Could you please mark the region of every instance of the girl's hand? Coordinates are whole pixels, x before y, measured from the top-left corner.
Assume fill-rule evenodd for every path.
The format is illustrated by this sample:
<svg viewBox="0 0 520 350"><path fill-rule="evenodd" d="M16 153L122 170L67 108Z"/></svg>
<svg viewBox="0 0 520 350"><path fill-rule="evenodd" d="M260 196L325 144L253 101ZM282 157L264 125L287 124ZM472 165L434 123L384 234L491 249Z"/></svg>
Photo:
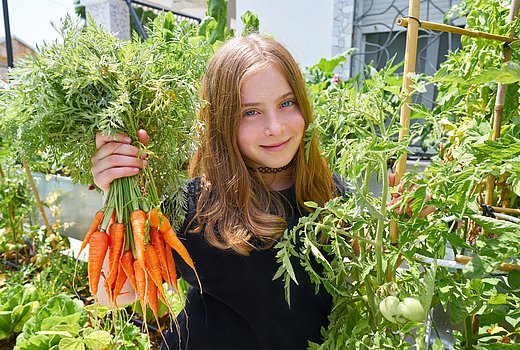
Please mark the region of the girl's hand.
<svg viewBox="0 0 520 350"><path fill-rule="evenodd" d="M146 154L141 154L138 158L139 149L135 146L131 145L131 139L127 135L119 134L112 138L105 137L98 132L96 135L96 146L97 150L92 159L92 166L91 171L93 175L95 184L104 191L108 191L111 182L118 178L136 175L140 169L147 166ZM149 137L146 131L141 129L137 134L139 141L145 145L149 144Z"/></svg>
<svg viewBox="0 0 520 350"><path fill-rule="evenodd" d="M402 196L405 190L403 182L400 182L396 188L397 192L390 194L392 198L388 205L391 207L395 207L394 211L401 216L405 213L412 217L413 214L411 204L413 200L409 201L406 207L402 208L397 204L401 202ZM426 206L419 212L418 217L423 218L436 210L434 206ZM390 187L394 187L395 183L395 174L389 174L389 181ZM408 191L412 192L419 188L420 186L416 184L412 184L408 190ZM428 191L426 194L426 201L429 201L431 199L431 195Z"/></svg>

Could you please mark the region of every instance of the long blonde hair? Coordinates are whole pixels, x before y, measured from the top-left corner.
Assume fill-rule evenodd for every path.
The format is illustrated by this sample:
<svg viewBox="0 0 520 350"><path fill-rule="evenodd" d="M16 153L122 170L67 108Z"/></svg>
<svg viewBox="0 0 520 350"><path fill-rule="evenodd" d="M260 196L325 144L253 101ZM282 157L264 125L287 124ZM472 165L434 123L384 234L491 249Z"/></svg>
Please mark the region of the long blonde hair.
<svg viewBox="0 0 520 350"><path fill-rule="evenodd" d="M284 217L282 199L272 194L256 171L249 170L239 150L236 136L241 114L240 88L243 82L249 77L267 67L275 65L280 69L292 88L305 123L306 129L313 120L312 110L307 94L305 83L298 65L286 48L268 36L256 34L245 37L234 38L223 44L210 61L202 83L201 96L207 103L201 108L198 118L201 126L199 147L190 165L190 176L202 176L202 188L196 211L197 231L203 229L210 244L222 249L231 249L246 256L252 249L269 249L283 233L287 226ZM296 196L299 206L305 210L310 211L304 204L305 201L313 201L322 205L334 196L336 192L330 172L326 162L322 157L316 136L303 140L293 162Z"/></svg>

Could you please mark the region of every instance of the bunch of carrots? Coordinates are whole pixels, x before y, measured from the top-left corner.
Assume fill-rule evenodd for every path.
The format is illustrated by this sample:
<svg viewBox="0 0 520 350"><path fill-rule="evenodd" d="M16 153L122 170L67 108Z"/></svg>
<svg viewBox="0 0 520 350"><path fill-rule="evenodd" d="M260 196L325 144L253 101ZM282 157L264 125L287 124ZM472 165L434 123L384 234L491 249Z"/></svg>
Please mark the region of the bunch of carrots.
<svg viewBox="0 0 520 350"><path fill-rule="evenodd" d="M108 253L109 266L108 273L105 277L104 286L112 304L117 307L116 299L128 279L140 301L143 313L146 319L146 305L149 305L154 314L156 320L159 325L159 299L168 306L163 285L164 281L178 293L176 269L172 249L196 272L194 264L187 250L177 236L166 216L154 207L146 210L151 197L157 199L153 181L147 181L147 192L148 196L145 201L139 184L144 176L150 180L151 173L147 172L140 179L137 175L129 178L116 179L111 185L105 207L97 212L82 244L79 255L89 243L88 268L88 275L90 291L96 298L105 258Z"/></svg>

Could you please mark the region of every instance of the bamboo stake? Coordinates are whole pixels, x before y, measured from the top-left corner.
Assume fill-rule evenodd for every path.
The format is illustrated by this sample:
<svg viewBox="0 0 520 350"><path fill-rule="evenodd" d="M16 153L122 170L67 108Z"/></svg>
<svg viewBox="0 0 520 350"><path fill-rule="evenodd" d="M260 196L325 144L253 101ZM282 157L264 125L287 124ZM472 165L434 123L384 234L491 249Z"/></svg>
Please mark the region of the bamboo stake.
<svg viewBox="0 0 520 350"><path fill-rule="evenodd" d="M508 84L498 83L497 96L495 102L493 124L493 129L492 140L495 141L500 137L502 120L502 117ZM487 176L486 185L485 204L489 205L493 205L493 199L495 184L495 177L491 174ZM510 23L515 20L518 14L518 9L520 4L520 0L513 0L510 7L510 12L507 21ZM512 51L509 45L505 43L503 50L503 63L511 61ZM512 30L508 37L513 38L515 34L513 30Z"/></svg>
<svg viewBox="0 0 520 350"><path fill-rule="evenodd" d="M44 210L43 205L43 204L40 198L33 178L29 168L26 162L22 161L23 165L32 190L35 198L36 204L39 210L41 216L46 227L48 234L52 233L52 230Z"/></svg>
<svg viewBox="0 0 520 350"><path fill-rule="evenodd" d="M432 30L457 34L475 38L482 38L504 42L510 43L518 39L513 36L506 36L494 34L489 33L475 30L467 29L460 28L455 26L442 24L420 20L420 28L427 30ZM408 27L409 23L409 18L399 18L396 24L403 27ZM413 19L412 22L416 22Z"/></svg>
<svg viewBox="0 0 520 350"><path fill-rule="evenodd" d="M492 206L490 207L494 210L493 211L506 214L520 215L520 209L509 208L505 208L501 207Z"/></svg>
<svg viewBox="0 0 520 350"><path fill-rule="evenodd" d="M410 93L410 80L408 74L415 71L417 51L418 36L420 9L420 0L409 0L409 17L413 18L407 28L406 46L405 51L404 66L402 88L402 93L408 95L407 100L402 104L400 119L401 129L399 133L399 141L400 141L409 134L410 120L411 111L409 105L412 100L412 97ZM397 163L394 185L398 184L406 170L407 153L405 152L400 158ZM396 221L392 220L390 223L390 233L391 243L394 244L398 241L398 226Z"/></svg>

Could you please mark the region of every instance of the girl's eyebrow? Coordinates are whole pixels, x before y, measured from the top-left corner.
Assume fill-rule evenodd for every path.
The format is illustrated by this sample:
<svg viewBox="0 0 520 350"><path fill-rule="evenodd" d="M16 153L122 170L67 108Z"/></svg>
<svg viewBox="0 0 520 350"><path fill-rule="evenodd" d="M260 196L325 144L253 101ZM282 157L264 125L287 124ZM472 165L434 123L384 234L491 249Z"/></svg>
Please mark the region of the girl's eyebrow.
<svg viewBox="0 0 520 350"><path fill-rule="evenodd" d="M279 100L285 99L286 98L290 96L294 96L294 92L292 91L289 92L284 94L285 95L280 96Z"/></svg>
<svg viewBox="0 0 520 350"><path fill-rule="evenodd" d="M293 90L282 95L278 98L278 100L282 100L290 96L294 96L294 94ZM241 106L242 108L247 107L256 106L262 104L257 102L253 102L251 103L247 103L241 104Z"/></svg>

